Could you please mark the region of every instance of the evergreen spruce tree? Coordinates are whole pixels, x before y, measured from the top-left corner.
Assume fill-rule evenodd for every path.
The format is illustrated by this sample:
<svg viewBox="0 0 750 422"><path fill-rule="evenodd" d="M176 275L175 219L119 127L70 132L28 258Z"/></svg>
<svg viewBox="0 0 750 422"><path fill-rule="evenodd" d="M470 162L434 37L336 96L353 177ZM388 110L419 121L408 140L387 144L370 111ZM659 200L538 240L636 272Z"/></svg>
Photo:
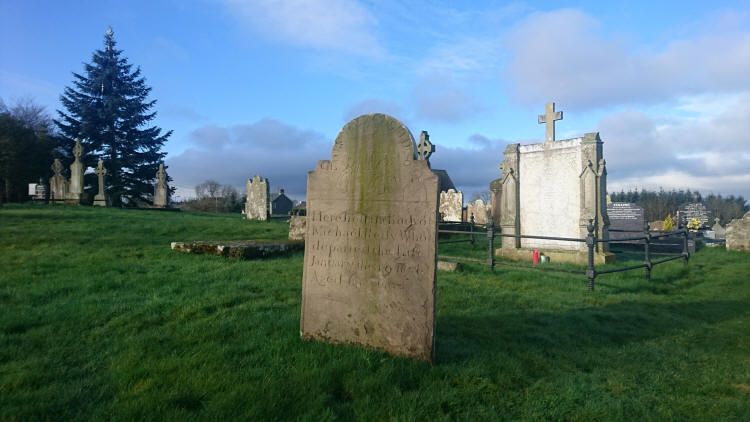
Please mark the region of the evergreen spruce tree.
<svg viewBox="0 0 750 422"><path fill-rule="evenodd" d="M163 133L159 127L147 125L157 114L150 111L157 101L147 99L151 88L147 87L139 66L133 71L126 57L121 57L122 51L115 48L114 32L111 27L106 30L103 49L93 52L92 63L84 63L85 74L74 73L73 87L66 87L60 100L66 111L57 110L60 119L54 121L64 136L60 147L67 152L71 151L75 138L80 138L84 148L83 163L85 167L96 167L98 159L102 158L107 169L106 189L113 206L135 206L148 201L153 193L153 183L159 166L166 154L160 150L173 131ZM85 176L86 189L91 198L98 188L95 174L90 173Z"/></svg>

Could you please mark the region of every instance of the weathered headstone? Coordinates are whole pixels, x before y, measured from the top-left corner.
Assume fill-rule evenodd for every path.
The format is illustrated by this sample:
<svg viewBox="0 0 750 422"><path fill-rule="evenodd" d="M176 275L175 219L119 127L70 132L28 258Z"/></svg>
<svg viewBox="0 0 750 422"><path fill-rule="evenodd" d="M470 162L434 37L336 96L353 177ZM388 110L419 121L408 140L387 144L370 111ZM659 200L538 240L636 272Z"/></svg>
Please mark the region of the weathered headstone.
<svg viewBox="0 0 750 422"><path fill-rule="evenodd" d="M733 220L726 226L726 246L727 250L738 250L750 252L750 212L747 212L742 218Z"/></svg>
<svg viewBox="0 0 750 422"><path fill-rule="evenodd" d="M442 221L451 222L462 222L463 195L462 192L449 189L448 191L444 191L440 193L439 211L441 216Z"/></svg>
<svg viewBox="0 0 750 422"><path fill-rule="evenodd" d="M63 166L59 159L55 158L51 168L53 172L53 176L51 177L49 182L50 186L50 202L60 203L64 202L67 196L68 181L62 174Z"/></svg>
<svg viewBox="0 0 750 422"><path fill-rule="evenodd" d="M607 205L607 215L609 219L609 238L612 240L635 237L645 235L645 214L643 208L635 204L623 202L612 202Z"/></svg>
<svg viewBox="0 0 750 422"><path fill-rule="evenodd" d="M473 214L475 224L483 225L487 223L490 212L490 204L485 204L482 199L478 199L473 202L470 202L467 206L467 213L469 220Z"/></svg>
<svg viewBox="0 0 750 422"><path fill-rule="evenodd" d="M490 182L491 201L490 204L490 212L492 219L496 223L500 221L501 215L501 205L502 183L502 179L496 179Z"/></svg>
<svg viewBox="0 0 750 422"><path fill-rule="evenodd" d="M269 185L268 180L257 175L255 175L252 179L248 179L246 183L246 192L245 219L265 221L268 220L269 214Z"/></svg>
<svg viewBox="0 0 750 422"><path fill-rule="evenodd" d="M689 222L695 219L699 222L700 228L708 228L711 217L711 212L707 209L703 203L698 202L696 203L690 203L682 205L679 210L679 220L683 227L686 227Z"/></svg>
<svg viewBox="0 0 750 422"><path fill-rule="evenodd" d="M581 239L586 237L589 220L593 220L597 239L608 239L608 221L606 211L606 168L603 156L603 144L598 133L587 133L585 137L554 141L554 121L562 118L562 112L554 112L554 103L548 103L546 109L546 114L539 117L539 123L547 123L546 142L528 145L512 144L507 146L503 165L500 227L503 234L560 237ZM539 239L524 239L504 237L499 254L513 259L530 260L534 249L541 251L554 262L572 262L586 264L588 256L586 244L579 242ZM608 252L607 243L598 243L595 254L595 263L613 262L615 256Z"/></svg>
<svg viewBox="0 0 750 422"><path fill-rule="evenodd" d="M81 156L83 152L83 148L80 139L76 138L76 142L73 149L74 161L70 166L70 180L67 193L66 202L74 204L80 204L85 198L83 190L83 174L85 169L81 160Z"/></svg>
<svg viewBox="0 0 750 422"><path fill-rule="evenodd" d="M96 196L95 194L93 205L96 206L102 206L106 207L106 199L104 191L104 178L107 172L106 168L104 168L103 160L100 159L94 172L98 177L98 192Z"/></svg>
<svg viewBox="0 0 750 422"><path fill-rule="evenodd" d="M156 208L165 208L167 205L167 192L168 188L166 180L166 174L164 170L164 166L162 162L156 174L157 181L154 187L153 206Z"/></svg>
<svg viewBox="0 0 750 422"><path fill-rule="evenodd" d="M288 236L289 240L305 240L306 224L306 216L292 215L294 216L290 216L290 224Z"/></svg>
<svg viewBox="0 0 750 422"><path fill-rule="evenodd" d="M416 160L415 141L407 128L394 118L380 113L361 116L347 123L336 138L331 160L320 161L314 171L309 172L307 187L307 226L304 262L301 337L336 343L350 343L371 346L394 354L432 361L434 348L436 255L438 200L438 178L430 169L426 160Z"/></svg>
<svg viewBox="0 0 750 422"><path fill-rule="evenodd" d="M717 239L724 239L726 235L726 229L720 225L720 218L716 218L714 219L715 223L712 227L712 231L714 232L716 240Z"/></svg>

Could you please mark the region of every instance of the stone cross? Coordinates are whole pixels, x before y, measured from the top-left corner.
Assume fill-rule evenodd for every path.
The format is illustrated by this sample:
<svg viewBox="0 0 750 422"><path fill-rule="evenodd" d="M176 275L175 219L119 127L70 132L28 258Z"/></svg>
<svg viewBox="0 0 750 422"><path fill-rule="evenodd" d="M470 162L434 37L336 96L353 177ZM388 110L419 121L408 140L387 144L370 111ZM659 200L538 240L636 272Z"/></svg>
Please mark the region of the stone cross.
<svg viewBox="0 0 750 422"><path fill-rule="evenodd" d="M418 160L424 160L429 162L429 158L435 150L435 146L429 141L429 135L427 131L422 131L420 137L420 141L417 147L417 152Z"/></svg>
<svg viewBox="0 0 750 422"><path fill-rule="evenodd" d="M563 119L563 111L555 112L555 103L554 102L550 103L547 103L546 106L545 114L538 116L538 124L546 123L546 137L545 142L553 142L555 139L555 121Z"/></svg>
<svg viewBox="0 0 750 422"><path fill-rule="evenodd" d="M103 160L99 159L97 167L94 172L97 174L99 187L97 196L95 194L93 205L98 206L102 206L106 207L106 198L104 192L104 177L107 172L103 165Z"/></svg>
<svg viewBox="0 0 750 422"><path fill-rule="evenodd" d="M76 160L79 160L81 156L83 151L81 143L79 138L75 138L76 143L73 149L73 153Z"/></svg>
<svg viewBox="0 0 750 422"><path fill-rule="evenodd" d="M98 177L99 189L97 197L98 196L103 196L104 194L104 176L105 176L107 172L106 168L104 168L103 164L103 160L99 159L97 167L94 172L96 173Z"/></svg>

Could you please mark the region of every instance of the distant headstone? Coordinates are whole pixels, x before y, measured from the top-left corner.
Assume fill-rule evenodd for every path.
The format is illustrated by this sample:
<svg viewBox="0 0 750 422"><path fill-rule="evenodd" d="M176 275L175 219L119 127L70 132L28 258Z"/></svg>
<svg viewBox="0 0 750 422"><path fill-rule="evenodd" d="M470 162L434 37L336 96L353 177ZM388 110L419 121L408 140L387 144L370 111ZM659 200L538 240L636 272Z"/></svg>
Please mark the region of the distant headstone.
<svg viewBox="0 0 750 422"><path fill-rule="evenodd" d="M589 220L593 220L595 236L600 239L608 239L608 221L606 211L606 167L603 155L603 143L598 133L588 133L582 137L557 141L554 136L554 121L562 119L562 112L554 112L554 103L546 105L546 113L539 116L538 123L546 123L546 142L528 145L511 144L505 149L502 171L501 217L499 223L503 234L558 237L583 239L587 236ZM558 240L504 237L501 243L502 248L497 251L500 255L513 259L530 261L534 250L542 252L554 262L571 262L586 264L589 252L585 243ZM612 262L615 256L608 252L608 243L598 243L593 260L597 263Z"/></svg>
<svg viewBox="0 0 750 422"><path fill-rule="evenodd" d="M68 180L62 175L63 166L59 159L55 158L51 167L53 174L49 181L50 187L50 202L62 203L67 199Z"/></svg>
<svg viewBox="0 0 750 422"><path fill-rule="evenodd" d="M103 160L100 159L94 172L98 177L98 192L96 196L95 194L93 205L96 206L102 206L107 207L106 200L104 189L104 178L107 172L106 168L104 168Z"/></svg>
<svg viewBox="0 0 750 422"><path fill-rule="evenodd" d="M164 170L164 165L165 164L161 163L157 172L156 175L157 182L154 186L153 206L156 208L165 208L167 205L167 194L168 188L166 180L166 174Z"/></svg>
<svg viewBox="0 0 750 422"><path fill-rule="evenodd" d="M470 220L472 214L474 217L474 223L483 225L486 224L491 211L490 204L485 204L482 199L478 199L473 202L470 202L467 206L467 215Z"/></svg>
<svg viewBox="0 0 750 422"><path fill-rule="evenodd" d="M434 343L437 219L438 211L438 179L425 160L416 160L414 138L404 125L392 117L380 113L361 116L347 123L336 138L331 159L320 161L315 170L308 173L307 194L307 226L302 290L301 337L335 343L350 343L371 346L395 354L433 361Z"/></svg>
<svg viewBox="0 0 750 422"><path fill-rule="evenodd" d="M740 219L734 219L726 226L726 246L727 250L734 250L750 252L750 212L748 212Z"/></svg>
<svg viewBox="0 0 750 422"><path fill-rule="evenodd" d="M634 237L644 235L645 223L645 214L643 208L635 204L623 202L612 202L607 205L607 214L609 218L609 238L612 240Z"/></svg>
<svg viewBox="0 0 750 422"><path fill-rule="evenodd" d="M502 191L502 179L496 179L490 182L491 201L490 206L490 213L492 218L495 223L499 222L501 217L501 200L500 202Z"/></svg>
<svg viewBox="0 0 750 422"><path fill-rule="evenodd" d="M688 223L694 219L698 220L701 229L709 228L709 223L711 220L711 212L701 203L697 202L695 203L690 203L682 205L679 210L679 220L681 224L681 227L686 227Z"/></svg>
<svg viewBox="0 0 750 422"><path fill-rule="evenodd" d="M246 183L246 193L245 218L251 220L257 220L264 221L268 220L269 214L269 185L268 180L257 175L255 175L252 179L248 179Z"/></svg>
<svg viewBox="0 0 750 422"><path fill-rule="evenodd" d="M305 240L306 222L306 216L294 216L290 216L290 224L288 236L289 240Z"/></svg>
<svg viewBox="0 0 750 422"><path fill-rule="evenodd" d="M39 183L36 184L34 194L32 198L33 202L42 203L46 202L47 198L47 188L43 182L43 178L39 178Z"/></svg>
<svg viewBox="0 0 750 422"><path fill-rule="evenodd" d="M83 174L85 169L81 160L83 149L80 139L76 138L76 142L73 149L74 161L70 166L70 180L67 193L66 202L76 204L80 203L84 200L83 183Z"/></svg>
<svg viewBox="0 0 750 422"><path fill-rule="evenodd" d="M715 223L712 227L712 231L714 232L716 240L717 239L725 239L726 235L726 229L722 226L720 224L720 219L716 218L714 219Z"/></svg>
<svg viewBox="0 0 750 422"><path fill-rule="evenodd" d="M451 222L461 222L463 203L463 196L462 192L451 189L440 193L440 199L439 210L442 221Z"/></svg>

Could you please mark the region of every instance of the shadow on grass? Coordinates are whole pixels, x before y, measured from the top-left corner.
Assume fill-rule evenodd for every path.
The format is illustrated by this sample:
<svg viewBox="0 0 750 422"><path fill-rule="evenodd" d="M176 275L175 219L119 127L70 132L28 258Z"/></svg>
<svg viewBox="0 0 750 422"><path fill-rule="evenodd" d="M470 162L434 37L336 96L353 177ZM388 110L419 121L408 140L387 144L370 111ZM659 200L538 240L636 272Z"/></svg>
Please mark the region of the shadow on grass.
<svg viewBox="0 0 750 422"><path fill-rule="evenodd" d="M502 353L517 356L538 355L555 360L575 361L583 354L670 335L685 329L714 324L734 318L747 312L748 305L746 301L715 300L667 304L626 302L597 307L580 308L559 312L525 312L517 309L515 305L503 303L501 298L493 303L487 303L480 309L474 308L470 315L442 314L437 320L437 330L436 359L438 363L464 362L484 355ZM515 309L501 313L500 309Z"/></svg>

